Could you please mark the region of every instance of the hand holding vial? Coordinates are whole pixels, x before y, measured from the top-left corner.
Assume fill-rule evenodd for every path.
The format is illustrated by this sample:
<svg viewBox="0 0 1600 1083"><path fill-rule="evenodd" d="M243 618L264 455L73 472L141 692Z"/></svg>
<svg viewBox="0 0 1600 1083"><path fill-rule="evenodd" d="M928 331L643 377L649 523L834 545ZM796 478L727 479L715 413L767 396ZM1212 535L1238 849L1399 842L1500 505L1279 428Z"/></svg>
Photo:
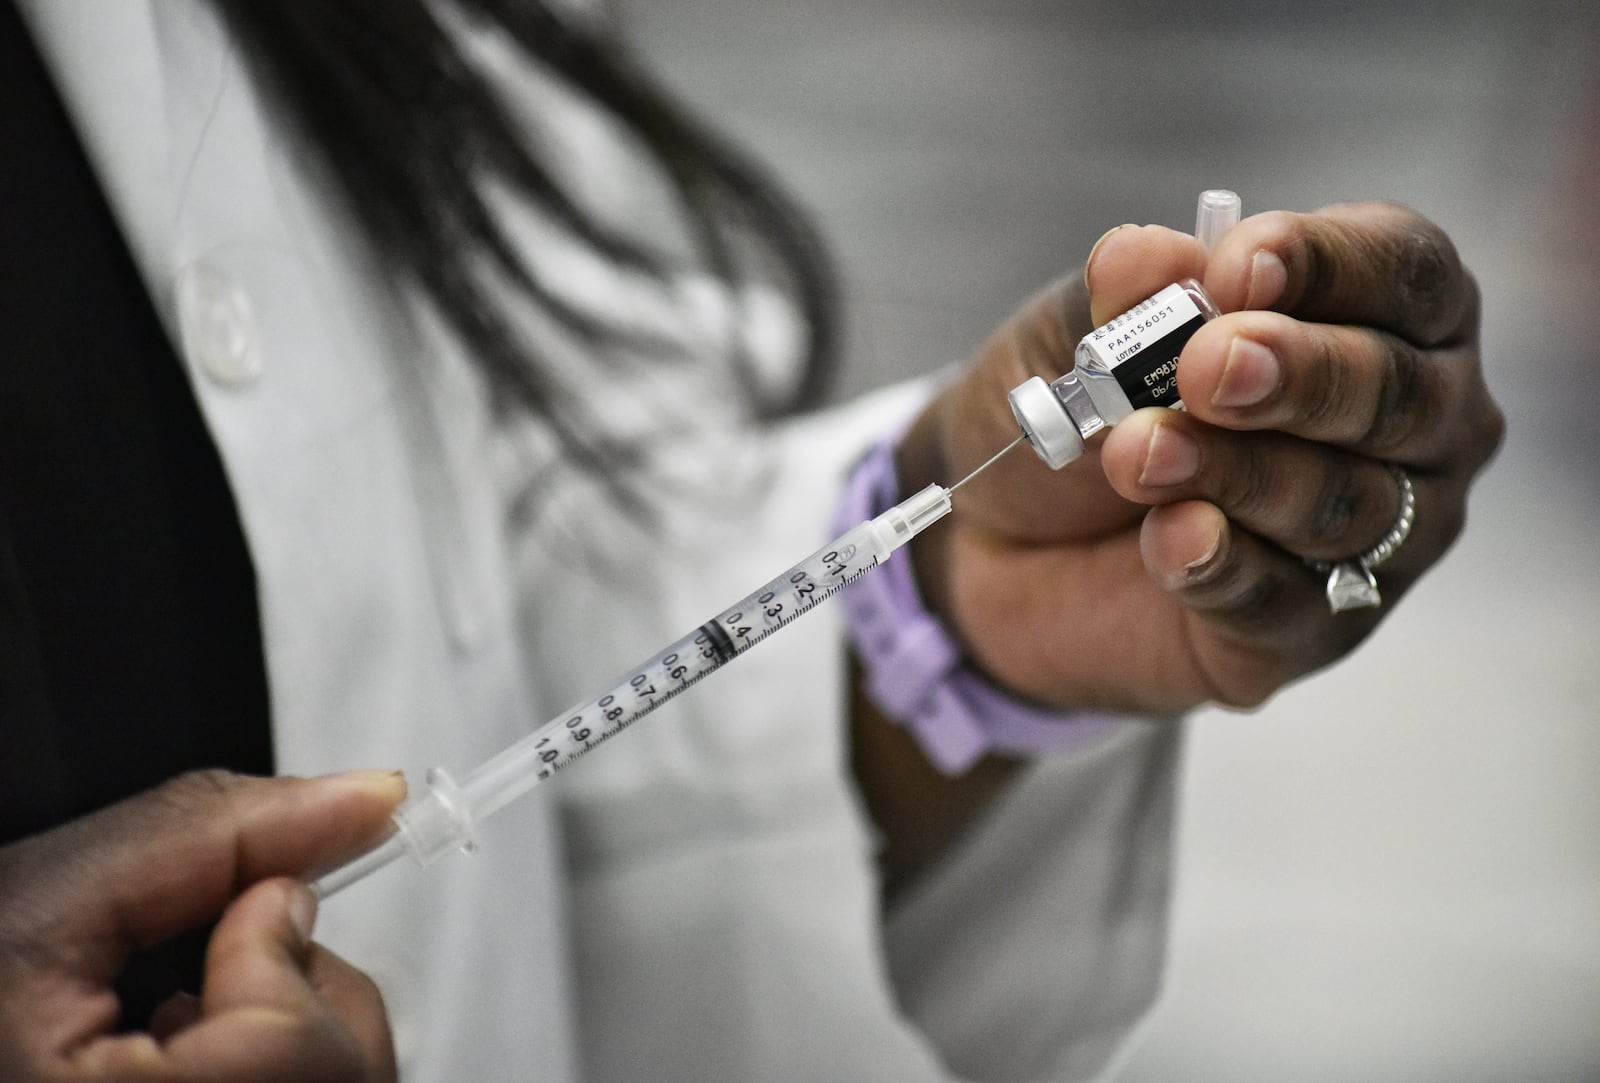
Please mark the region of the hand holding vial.
<svg viewBox="0 0 1600 1083"><path fill-rule="evenodd" d="M923 413L899 451L902 485L910 492L926 479L960 474L1017 434L1007 394L1034 375L1050 382L1069 370L1082 338L1172 284L1191 277L1202 284L1222 315L1202 324L1182 349L1176 384L1186 410L1138 409L1087 442L1083 456L1056 472L1033 454L1010 454L969 490L946 525L914 543L919 583L928 602L954 628L973 661L1002 685L1049 705L1167 714L1208 702L1248 707L1351 650L1453 541L1463 522L1469 486L1500 443L1503 421L1478 364L1478 289L1442 230L1404 207L1371 203L1331 207L1314 214L1270 213L1247 218L1207 252L1192 236L1160 227L1119 227L1098 242L1082 272L1044 291L1000 329L961 380ZM1416 528L1381 570L1383 606L1330 615L1331 587L1307 562L1346 562L1392 538L1403 509L1397 469L1410 477Z"/></svg>

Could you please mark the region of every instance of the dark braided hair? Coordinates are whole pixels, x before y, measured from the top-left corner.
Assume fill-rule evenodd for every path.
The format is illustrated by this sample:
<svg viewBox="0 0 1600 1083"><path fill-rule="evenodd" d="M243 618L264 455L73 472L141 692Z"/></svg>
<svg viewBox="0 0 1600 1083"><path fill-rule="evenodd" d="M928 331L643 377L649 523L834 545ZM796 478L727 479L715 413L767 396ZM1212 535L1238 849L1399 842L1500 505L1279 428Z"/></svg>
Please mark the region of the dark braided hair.
<svg viewBox="0 0 1600 1083"><path fill-rule="evenodd" d="M809 333L807 358L797 380L777 393L765 388L742 351L731 359L752 415L766 418L815 405L823 398L836 357L832 283L817 237L798 210L761 172L671 101L648 77L602 19L561 13L547 0L212 0L257 75L326 164L365 234L402 281L418 287L496 380L547 423L571 459L627 495L615 476L634 451L583 423L588 412L514 332L503 302L490 295L478 273L486 264L592 354L596 364L620 364L618 345L639 343L631 331L565 300L508 239L486 203L485 180L491 180L554 221L572 238L617 267L665 281L688 261L735 288L761 271L777 274ZM463 51L450 23L507 39L523 57L605 114L643 148L678 210L687 254L600 218L564 183L536 133L510 115L503 95Z"/></svg>

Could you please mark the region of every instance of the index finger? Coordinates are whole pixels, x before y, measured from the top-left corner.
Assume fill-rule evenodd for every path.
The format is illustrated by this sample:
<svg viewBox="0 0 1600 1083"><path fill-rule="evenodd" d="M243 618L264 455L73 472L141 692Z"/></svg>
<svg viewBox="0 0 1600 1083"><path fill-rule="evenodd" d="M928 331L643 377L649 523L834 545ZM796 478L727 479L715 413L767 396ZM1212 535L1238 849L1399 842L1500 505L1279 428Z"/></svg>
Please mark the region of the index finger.
<svg viewBox="0 0 1600 1083"><path fill-rule="evenodd" d="M244 885L272 876L297 875L324 868L368 845L381 833L405 789L399 772L355 772L318 779L249 778L218 771L194 772L54 830L13 845L16 866L30 870L25 891L37 911L57 915L49 930L78 977L106 982L119 971L129 951L148 946L214 918Z"/></svg>
<svg viewBox="0 0 1600 1083"><path fill-rule="evenodd" d="M1223 238L1206 269L1204 283L1223 310L1270 309L1312 322L1362 325L1386 331L1424 348L1448 344L1470 332L1475 319L1473 286L1452 242L1438 226L1406 207L1392 203L1338 204L1310 214L1275 211L1245 219Z"/></svg>
<svg viewBox="0 0 1600 1083"><path fill-rule="evenodd" d="M141 818L126 814L120 827L140 833L111 856L111 868L99 870L112 886L112 902L130 940L139 947L156 942L214 916L245 886L273 876L296 876L320 870L356 852L380 835L405 792L404 778L398 771L355 771L318 778L252 778L221 772L196 772L171 781L155 792L166 799L141 807Z"/></svg>

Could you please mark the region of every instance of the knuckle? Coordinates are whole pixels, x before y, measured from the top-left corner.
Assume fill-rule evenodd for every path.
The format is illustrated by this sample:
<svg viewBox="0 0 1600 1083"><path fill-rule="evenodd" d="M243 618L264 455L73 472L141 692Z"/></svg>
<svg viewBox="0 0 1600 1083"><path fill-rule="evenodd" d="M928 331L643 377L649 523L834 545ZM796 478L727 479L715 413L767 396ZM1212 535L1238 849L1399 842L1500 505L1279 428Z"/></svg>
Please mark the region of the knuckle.
<svg viewBox="0 0 1600 1083"><path fill-rule="evenodd" d="M1313 233L1310 216L1274 211L1268 218L1270 226L1281 232L1283 242L1278 252L1285 265L1289 283L1284 297L1274 308L1292 311L1299 308L1308 299L1320 296L1332 288L1336 265L1326 257Z"/></svg>
<svg viewBox="0 0 1600 1083"><path fill-rule="evenodd" d="M243 776L221 768L206 768L186 772L164 783L154 791L155 798L163 805L178 811L191 812L211 807L221 798L225 798L241 789L247 781Z"/></svg>
<svg viewBox="0 0 1600 1083"><path fill-rule="evenodd" d="M1418 352L1406 342L1392 336L1379 335L1382 352L1378 389L1359 439L1363 447L1380 456L1394 453L1412 440L1423 420L1438 415L1438 388L1426 378L1424 365Z"/></svg>
<svg viewBox="0 0 1600 1083"><path fill-rule="evenodd" d="M1347 418L1352 400L1352 380L1348 364L1340 354L1336 337L1329 335L1307 335L1306 340L1310 370L1316 378L1309 381L1309 393L1295 397L1296 421L1313 433L1324 434L1335 433L1348 426Z"/></svg>
<svg viewBox="0 0 1600 1083"><path fill-rule="evenodd" d="M1297 306L1322 314L1343 314L1353 309L1367 320L1427 346L1437 345L1460 333L1476 312L1473 282L1448 234L1436 224L1400 203L1381 202L1325 208L1325 214L1309 216L1299 242L1285 257L1297 286Z"/></svg>
<svg viewBox="0 0 1600 1083"><path fill-rule="evenodd" d="M1253 447L1249 452L1239 457L1238 461L1222 473L1222 490L1218 504L1232 517L1255 518L1273 505L1275 490L1272 471L1267 455L1255 451Z"/></svg>
<svg viewBox="0 0 1600 1083"><path fill-rule="evenodd" d="M1459 293L1459 262L1453 243L1436 227L1429 225L1404 233L1399 241L1398 282L1402 295L1413 306L1453 325L1455 314L1450 300ZM1450 326L1436 327L1428 328L1435 333L1430 338L1449 332Z"/></svg>
<svg viewBox="0 0 1600 1083"><path fill-rule="evenodd" d="M1353 462L1341 457L1325 462L1323 477L1306 520L1309 544L1323 552L1343 552L1349 549L1351 535L1356 524L1367 518L1374 502Z"/></svg>
<svg viewBox="0 0 1600 1083"><path fill-rule="evenodd" d="M1470 301L1467 278L1453 242L1444 231L1428 220L1413 215L1389 236L1387 253L1393 273L1394 302L1399 311L1397 323L1411 327L1418 340L1425 345L1438 344L1454 332L1462 317L1462 306Z"/></svg>

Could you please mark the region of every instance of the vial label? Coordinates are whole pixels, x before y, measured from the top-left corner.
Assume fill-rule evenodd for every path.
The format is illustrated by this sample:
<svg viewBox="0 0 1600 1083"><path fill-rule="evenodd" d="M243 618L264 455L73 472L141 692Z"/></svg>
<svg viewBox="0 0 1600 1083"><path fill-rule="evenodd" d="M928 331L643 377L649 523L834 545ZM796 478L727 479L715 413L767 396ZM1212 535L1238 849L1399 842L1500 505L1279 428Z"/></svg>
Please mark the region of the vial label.
<svg viewBox="0 0 1600 1083"><path fill-rule="evenodd" d="M1094 331L1083 342L1098 364L1113 375L1134 410L1148 406L1178 406L1182 404L1177 391L1178 358L1185 344L1207 319L1182 285L1174 283Z"/></svg>

